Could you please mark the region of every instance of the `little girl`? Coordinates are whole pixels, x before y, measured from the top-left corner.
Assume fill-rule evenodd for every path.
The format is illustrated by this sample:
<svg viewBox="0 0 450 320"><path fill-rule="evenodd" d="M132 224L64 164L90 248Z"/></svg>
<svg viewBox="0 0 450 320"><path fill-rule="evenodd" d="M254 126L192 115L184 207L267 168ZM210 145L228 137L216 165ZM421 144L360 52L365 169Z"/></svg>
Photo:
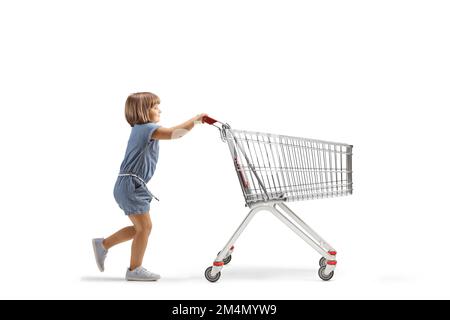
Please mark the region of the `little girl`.
<svg viewBox="0 0 450 320"><path fill-rule="evenodd" d="M146 185L154 173L159 153L159 140L167 140L181 137L193 128L196 123L203 123L202 119L207 114L200 114L189 120L175 127L165 128L158 125L161 112L159 108L160 100L157 95L147 92L142 92L129 95L125 105L125 118L132 128L126 151L114 189L114 197L119 206L131 220L133 224L118 231L107 238L98 238L92 240L96 262L100 271L104 272L104 260L109 249L115 245L133 239L131 250L131 258L130 265L126 272L126 280L133 281L154 281L161 279L159 275L151 272L141 267L152 225L149 213L150 203L154 197Z"/></svg>

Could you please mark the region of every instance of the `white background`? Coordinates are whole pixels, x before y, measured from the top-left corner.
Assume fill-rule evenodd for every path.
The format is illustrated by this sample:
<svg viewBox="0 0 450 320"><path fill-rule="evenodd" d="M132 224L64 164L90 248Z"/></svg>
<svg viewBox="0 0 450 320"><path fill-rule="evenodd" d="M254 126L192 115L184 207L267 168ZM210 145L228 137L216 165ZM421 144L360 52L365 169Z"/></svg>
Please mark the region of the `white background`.
<svg viewBox="0 0 450 320"><path fill-rule="evenodd" d="M450 75L450 5L444 1L143 1L4 1L0 3L1 209L0 254L0 298L225 299L381 299L450 298L448 273L449 181L448 115ZM117 206L111 193L131 129L124 119L124 102L129 93L148 90L161 96L162 126L174 126L204 111L236 128L350 143L354 145L354 196L290 204L292 208L338 250L338 263L333 280L325 283L317 277L319 255L273 216L264 212L255 218L237 242L232 263L223 269L220 281L211 285L202 274L247 213L227 146L221 142L216 128L201 124L181 140L161 141L159 167L148 187L162 200L151 204L153 228L144 265L163 276L158 283L128 283L123 280L129 260L130 242L109 250L105 272L99 274L92 255L91 238L107 236L130 222Z"/></svg>

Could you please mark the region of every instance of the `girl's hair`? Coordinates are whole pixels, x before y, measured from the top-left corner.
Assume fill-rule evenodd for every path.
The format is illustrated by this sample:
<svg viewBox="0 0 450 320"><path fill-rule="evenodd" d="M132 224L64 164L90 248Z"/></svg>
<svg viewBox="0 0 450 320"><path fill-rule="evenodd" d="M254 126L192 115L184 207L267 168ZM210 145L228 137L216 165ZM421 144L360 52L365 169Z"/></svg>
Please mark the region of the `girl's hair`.
<svg viewBox="0 0 450 320"><path fill-rule="evenodd" d="M156 105L160 104L160 100L158 96L152 93L148 92L137 92L139 93L130 94L126 100L125 109L125 116L127 121L132 128L136 124L143 124L151 122L150 119L149 110Z"/></svg>

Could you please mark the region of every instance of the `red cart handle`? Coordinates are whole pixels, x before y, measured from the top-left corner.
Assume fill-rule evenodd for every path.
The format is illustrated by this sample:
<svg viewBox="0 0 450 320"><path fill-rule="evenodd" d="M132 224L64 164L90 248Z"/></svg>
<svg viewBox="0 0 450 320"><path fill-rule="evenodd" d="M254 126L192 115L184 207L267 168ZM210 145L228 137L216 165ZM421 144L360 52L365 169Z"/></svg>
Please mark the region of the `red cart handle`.
<svg viewBox="0 0 450 320"><path fill-rule="evenodd" d="M202 119L203 124L205 122L211 125L217 122L218 122L218 121L208 116L204 116Z"/></svg>

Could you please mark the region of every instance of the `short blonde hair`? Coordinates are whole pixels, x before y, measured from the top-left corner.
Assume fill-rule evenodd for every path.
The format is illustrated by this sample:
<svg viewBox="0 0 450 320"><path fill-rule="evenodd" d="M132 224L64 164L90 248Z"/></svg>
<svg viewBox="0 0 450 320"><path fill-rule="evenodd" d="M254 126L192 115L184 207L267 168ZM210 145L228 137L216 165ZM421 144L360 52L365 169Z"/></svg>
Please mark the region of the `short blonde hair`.
<svg viewBox="0 0 450 320"><path fill-rule="evenodd" d="M125 116L127 121L132 128L136 124L143 124L151 122L150 117L149 110L155 106L155 105L160 104L160 100L158 96L152 93L148 92L137 92L129 95L126 101L125 106Z"/></svg>

